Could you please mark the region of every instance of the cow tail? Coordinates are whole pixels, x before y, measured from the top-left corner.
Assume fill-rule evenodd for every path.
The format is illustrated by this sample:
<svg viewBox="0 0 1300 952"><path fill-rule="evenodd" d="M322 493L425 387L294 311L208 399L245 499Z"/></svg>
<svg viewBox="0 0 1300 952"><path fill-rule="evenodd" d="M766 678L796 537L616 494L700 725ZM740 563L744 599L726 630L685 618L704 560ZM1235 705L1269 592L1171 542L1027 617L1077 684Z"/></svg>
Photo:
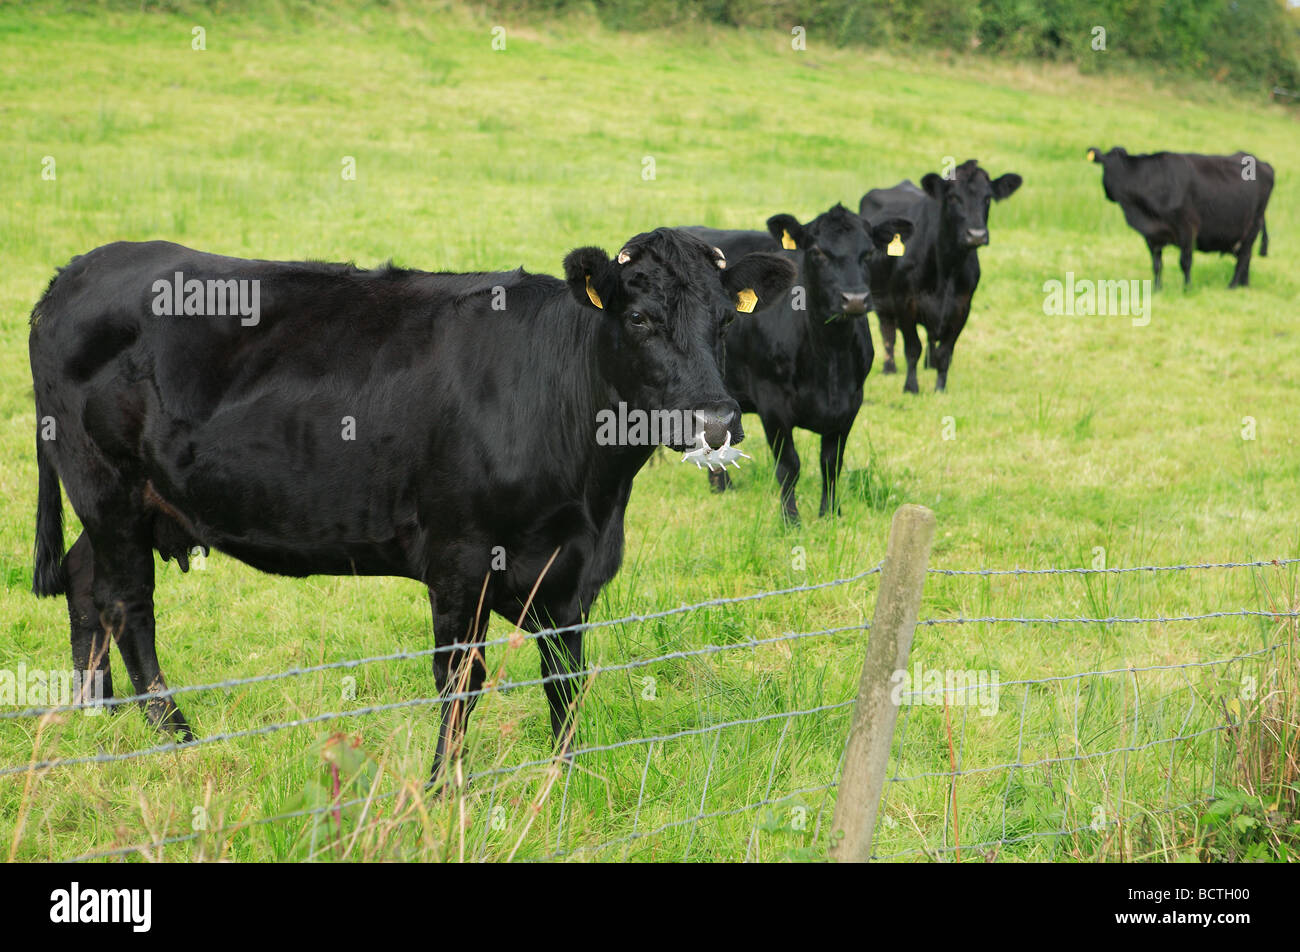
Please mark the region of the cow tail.
<svg viewBox="0 0 1300 952"><path fill-rule="evenodd" d="M66 576L64 567L63 504L59 477L44 443L38 432L37 439L38 491L32 592L43 597L61 594L66 591Z"/></svg>
<svg viewBox="0 0 1300 952"><path fill-rule="evenodd" d="M1268 255L1268 235L1265 218L1261 217L1262 236L1259 253L1262 258Z"/></svg>

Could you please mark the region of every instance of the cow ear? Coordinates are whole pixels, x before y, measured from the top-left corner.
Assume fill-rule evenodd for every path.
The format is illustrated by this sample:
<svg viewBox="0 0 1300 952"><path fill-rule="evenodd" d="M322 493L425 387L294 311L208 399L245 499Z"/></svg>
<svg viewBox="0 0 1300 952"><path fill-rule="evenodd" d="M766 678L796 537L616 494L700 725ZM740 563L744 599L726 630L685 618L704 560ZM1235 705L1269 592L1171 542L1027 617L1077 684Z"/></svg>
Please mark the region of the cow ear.
<svg viewBox="0 0 1300 952"><path fill-rule="evenodd" d="M740 313L750 313L762 310L778 301L794 283L797 271L793 263L776 253L754 252L746 255L718 273L724 289Z"/></svg>
<svg viewBox="0 0 1300 952"><path fill-rule="evenodd" d="M914 229L913 223L909 220L898 218L891 218L871 226L870 231L872 242L879 249L894 257L901 256L904 252L906 243L910 238Z"/></svg>
<svg viewBox="0 0 1300 952"><path fill-rule="evenodd" d="M1015 173L1006 173L991 182L992 192L995 199L1000 201L1008 197L1016 191L1022 184L1022 177Z"/></svg>
<svg viewBox="0 0 1300 952"><path fill-rule="evenodd" d="M596 247L582 247L574 250L567 255L564 261L566 281L574 298L580 305L597 310L603 310L612 298L617 287L618 279L615 267L604 250Z"/></svg>
<svg viewBox="0 0 1300 952"><path fill-rule="evenodd" d="M792 216L788 214L777 214L767 219L767 228L772 235L786 250L806 249L810 243L810 239L802 225Z"/></svg>
<svg viewBox="0 0 1300 952"><path fill-rule="evenodd" d="M1089 147L1086 153L1087 160L1094 163L1100 163L1102 158L1102 151L1097 147Z"/></svg>
<svg viewBox="0 0 1300 952"><path fill-rule="evenodd" d="M922 178L921 185L926 194L933 198L938 199L942 198L945 187L945 180L939 175L935 173L928 173Z"/></svg>

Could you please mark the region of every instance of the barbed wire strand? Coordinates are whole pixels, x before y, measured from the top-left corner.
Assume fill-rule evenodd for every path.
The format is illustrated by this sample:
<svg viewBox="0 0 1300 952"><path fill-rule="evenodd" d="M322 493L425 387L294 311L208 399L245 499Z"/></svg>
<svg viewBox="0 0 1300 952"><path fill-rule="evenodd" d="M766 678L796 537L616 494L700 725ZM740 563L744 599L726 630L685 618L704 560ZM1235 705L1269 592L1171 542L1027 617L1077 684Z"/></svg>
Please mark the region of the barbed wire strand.
<svg viewBox="0 0 1300 952"><path fill-rule="evenodd" d="M1279 619L1300 617L1300 610L1282 611L1270 611L1243 609L1171 616L1053 617L1024 617L1006 616L958 617L919 619L916 624L925 626L986 623L1040 624L1048 625L1071 624L1160 624L1174 622L1196 621L1232 617L1255 617Z"/></svg>
<svg viewBox="0 0 1300 952"><path fill-rule="evenodd" d="M942 691L952 693L1005 688L1026 685L1046 684L1114 674L1125 674L1130 672L1173 671L1185 669L1226 665L1268 654L1286 646L1289 642L1278 642L1266 647L1228 658L1203 661L1097 669L1065 675L1053 675L1040 678L1010 680L947 686L946 682ZM899 692L901 698L933 696L935 692L923 689Z"/></svg>
<svg viewBox="0 0 1300 952"><path fill-rule="evenodd" d="M289 669L260 675L227 679L204 684L169 687L162 691L66 705L27 708L18 711L0 712L0 720L67 712L89 708L104 708L204 691L219 690L269 682L332 670L353 668L380 661L413 660L467 649L472 643L461 642L427 649L389 653ZM879 563L871 568L853 575L822 582L729 597L716 598L655 612L623 616L619 618L544 629L532 633L516 630L513 634L473 643L478 649L548 638L558 634L592 630L624 624L642 623L706 609L846 585L880 573L884 563Z"/></svg>
<svg viewBox="0 0 1300 952"><path fill-rule="evenodd" d="M464 643L410 651L395 652L287 669L283 671L194 685L181 685L160 691L66 705L25 708L21 710L0 712L0 720L39 716L88 708L104 708L203 691L221 690L303 676L330 670L349 669L384 661L414 660L465 649ZM619 618L544 629L534 632L517 632L478 643L481 649L549 637L559 634L655 620L704 609L829 588L849 584L880 573L884 569L882 562L860 573L823 582L706 600L656 612L627 615ZM975 570L927 569L930 574L964 576L1059 574L1109 574L1291 565L1300 563L1300 559L1275 559L1250 562L1232 562L1114 568L982 569ZM1007 617L926 619L917 622L925 625L975 623L1066 624L1160 623L1250 615L1269 617L1298 617L1300 612L1277 613L1242 610L1183 616L1144 618L1024 618Z"/></svg>
<svg viewBox="0 0 1300 952"><path fill-rule="evenodd" d="M664 661L700 657L726 651L759 647L776 643L837 634L864 629L866 625L860 624L807 632L794 632L765 639L754 639L667 653L656 657L578 671L557 673L538 678L483 687L476 690L449 692L445 695L418 698L384 704L371 705L344 711L334 711L239 731L225 732L183 741L171 742L121 753L105 753L62 759L58 758L0 768L0 777L86 763L109 763L166 753L188 750L230 740L266 735L287 729L347 718L445 703L542 685L552 682L645 667Z"/></svg>
<svg viewBox="0 0 1300 952"><path fill-rule="evenodd" d="M1288 558L1242 562L1194 563L1171 565L1153 565L1130 567L1100 568L1085 568L1079 567L1028 569L1021 568L960 570L931 568L927 569L928 574L948 576L1009 576L1032 575L1078 575L1146 573L1199 570L1265 567L1280 567L1300 563L1300 558Z"/></svg>

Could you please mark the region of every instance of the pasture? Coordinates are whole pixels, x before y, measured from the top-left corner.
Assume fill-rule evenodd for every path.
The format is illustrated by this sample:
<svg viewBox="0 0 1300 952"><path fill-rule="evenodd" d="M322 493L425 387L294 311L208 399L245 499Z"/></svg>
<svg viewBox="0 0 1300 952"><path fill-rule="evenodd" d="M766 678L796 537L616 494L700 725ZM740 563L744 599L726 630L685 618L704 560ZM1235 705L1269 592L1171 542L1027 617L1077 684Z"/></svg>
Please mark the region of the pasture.
<svg viewBox="0 0 1300 952"><path fill-rule="evenodd" d="M29 594L36 477L27 315L57 266L109 240L162 238L220 254L462 271L513 268L555 274L570 248L596 244L614 253L627 237L663 224L755 228L780 211L806 221L836 203L974 157L993 175L1017 171L1025 185L992 211L981 284L943 395L923 369L919 396L903 395L901 376L881 376L879 346L847 453L840 518L817 519L816 441L800 433L802 528L782 525L770 453L753 418L735 493L710 495L704 473L665 452L636 479L623 569L598 600L593 621L858 575L881 561L892 513L904 501L930 506L938 518L932 568L1089 567L1161 565L1300 557L1300 367L1296 113L1213 86L1082 75L1067 68L832 48L810 32L806 51L791 50L789 33L707 28L615 34L584 20L505 23L506 49L493 49L493 22L460 7L349 7L304 17L274 4L261 14L180 15L0 8L0 562L0 667L67 668L66 605ZM594 859L817 858L844 737L866 635L848 632L664 661L595 678L577 730L584 747L752 722L593 754L556 782L543 765L482 780L447 802L418 796L436 738L436 708L416 705L211 743L180 752L0 776L0 843L12 859L58 859L198 832L150 856L201 860L541 858L559 851ZM999 859L1189 859L1204 855L1207 834L1198 811L1164 809L1205 795L1214 735L1175 746L1082 762L1063 771L990 772L959 786L930 781L890 792L882 853L950 844L950 806L973 843L1016 830L1084 829L1003 846ZM427 595L416 583L387 579L269 577L215 553L191 573L158 563L158 653L173 688L433 646ZM1249 289L1228 291L1233 259L1199 254L1186 292L1172 263L1144 327L1125 316L1046 316L1046 281L1150 278L1149 255L1083 154L1089 146L1258 153L1278 177L1269 208L1270 256L1254 259ZM1253 652L1287 638L1284 624L1240 615L1185 623L1058 625L995 622L918 627L912 658L929 668L995 670L1006 680L1205 661ZM921 617L1145 617L1298 607L1295 570L1280 568L1103 576L931 576ZM1005 696L999 714L950 720L940 708L917 709L905 739L911 772L949 770L948 728L967 766L1127 745L1114 726L1196 694L1215 706L1221 683L1175 673L1145 681L1136 700L1120 679L1090 681L1082 722L1073 688ZM872 614L874 576L850 584L594 630L587 659L599 667L746 640L854 626ZM427 656L181 696L199 737L247 731L330 712L434 696ZM0 719L0 768L41 759L136 751L162 742L133 706L116 716ZM480 772L547 758L551 732L538 686L488 696L475 711L465 771ZM345 837L324 813L253 826L251 820L328 804L333 730L360 741L341 769L345 796L387 795L344 816ZM536 648L492 647L487 667L511 682L537 678ZM1086 830L1097 806L1134 821L1117 834ZM1233 786L1229 755L1219 751L1217 783ZM786 722L776 714L825 706L832 710ZM791 825L791 803L822 821ZM513 627L494 618L488 638L508 638ZM191 49L194 25L204 27L206 50ZM667 826L608 850L600 844Z"/></svg>

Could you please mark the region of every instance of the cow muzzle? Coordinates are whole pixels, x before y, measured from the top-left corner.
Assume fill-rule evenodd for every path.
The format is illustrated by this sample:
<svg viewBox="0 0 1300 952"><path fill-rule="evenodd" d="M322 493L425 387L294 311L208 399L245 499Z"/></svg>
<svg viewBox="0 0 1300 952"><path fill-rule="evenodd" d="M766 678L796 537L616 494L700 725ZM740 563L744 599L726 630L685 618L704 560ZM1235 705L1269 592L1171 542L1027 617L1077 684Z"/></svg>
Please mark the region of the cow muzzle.
<svg viewBox="0 0 1300 952"><path fill-rule="evenodd" d="M696 431L692 434L698 446L698 437L702 434L710 447L715 448L721 447L729 435L731 445L739 444L744 438L739 407L733 403L717 403L696 408L693 414Z"/></svg>
<svg viewBox="0 0 1300 952"><path fill-rule="evenodd" d="M847 316L854 316L866 314L871 306L869 290L859 292L842 292L840 296L840 312Z"/></svg>
<svg viewBox="0 0 1300 952"><path fill-rule="evenodd" d="M989 236L986 228L977 229L973 228L967 230L966 234L965 243L967 247L977 247L989 244Z"/></svg>

